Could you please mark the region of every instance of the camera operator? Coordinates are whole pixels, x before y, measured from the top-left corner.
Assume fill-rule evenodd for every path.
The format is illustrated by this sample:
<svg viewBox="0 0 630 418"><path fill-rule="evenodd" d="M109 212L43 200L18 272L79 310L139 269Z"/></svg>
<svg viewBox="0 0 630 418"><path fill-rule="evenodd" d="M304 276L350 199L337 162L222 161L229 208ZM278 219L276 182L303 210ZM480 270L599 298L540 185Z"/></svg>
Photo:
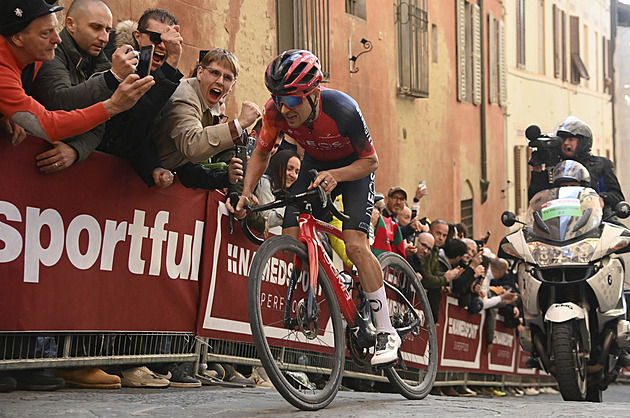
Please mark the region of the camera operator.
<svg viewBox="0 0 630 418"><path fill-rule="evenodd" d="M550 181L550 171L557 162L564 160L574 160L579 162L587 168L591 177L590 187L597 191L606 211L610 211L618 203L624 199L619 182L615 173L614 164L608 158L591 155L592 139L592 131L586 123L573 116L569 116L557 126L554 134L557 138L548 138L550 142L556 139L560 145L545 149L541 146L532 154L532 158L529 163L532 167L532 174L528 192L528 200L532 198L539 191L553 187ZM533 139L531 133L531 126L526 134L530 140L530 147L542 138Z"/></svg>

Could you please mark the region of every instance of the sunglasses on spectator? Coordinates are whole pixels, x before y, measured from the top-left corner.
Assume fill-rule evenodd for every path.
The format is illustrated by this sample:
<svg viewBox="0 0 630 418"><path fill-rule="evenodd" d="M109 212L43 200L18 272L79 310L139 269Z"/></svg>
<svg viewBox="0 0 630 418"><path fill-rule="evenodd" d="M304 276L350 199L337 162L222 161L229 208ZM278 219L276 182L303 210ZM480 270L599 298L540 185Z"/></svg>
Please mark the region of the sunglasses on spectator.
<svg viewBox="0 0 630 418"><path fill-rule="evenodd" d="M272 95L272 98L278 109L280 109L283 105L289 109L293 109L301 105L304 100L304 96L278 96Z"/></svg>
<svg viewBox="0 0 630 418"><path fill-rule="evenodd" d="M162 42L161 35L161 33L151 31L144 29L143 30L139 30L140 33L143 33L148 35L151 43L158 45Z"/></svg>

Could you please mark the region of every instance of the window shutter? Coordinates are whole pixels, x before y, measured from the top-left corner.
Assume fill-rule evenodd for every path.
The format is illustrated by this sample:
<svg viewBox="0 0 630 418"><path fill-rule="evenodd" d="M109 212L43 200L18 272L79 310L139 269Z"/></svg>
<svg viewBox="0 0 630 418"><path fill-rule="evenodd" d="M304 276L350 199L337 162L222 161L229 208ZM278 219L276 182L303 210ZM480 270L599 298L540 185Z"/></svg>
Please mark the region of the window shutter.
<svg viewBox="0 0 630 418"><path fill-rule="evenodd" d="M488 53L489 81L488 85L489 89L489 103L498 103L498 62L497 39L497 22L494 18L493 12L488 13L488 37L489 49Z"/></svg>
<svg viewBox="0 0 630 418"><path fill-rule="evenodd" d="M480 9L478 5L474 4L472 6L473 46L472 62L473 70L473 104L478 105L481 103L481 98L482 94L481 89L481 44L481 32Z"/></svg>
<svg viewBox="0 0 630 418"><path fill-rule="evenodd" d="M463 102L467 100L466 71L466 48L465 15L465 0L456 0L456 19L457 41L456 49L457 53L457 71L458 93L458 100Z"/></svg>
<svg viewBox="0 0 630 418"><path fill-rule="evenodd" d="M503 21L499 21L498 33L499 37L499 103L502 107L507 105L507 86L506 71L505 40L505 26Z"/></svg>

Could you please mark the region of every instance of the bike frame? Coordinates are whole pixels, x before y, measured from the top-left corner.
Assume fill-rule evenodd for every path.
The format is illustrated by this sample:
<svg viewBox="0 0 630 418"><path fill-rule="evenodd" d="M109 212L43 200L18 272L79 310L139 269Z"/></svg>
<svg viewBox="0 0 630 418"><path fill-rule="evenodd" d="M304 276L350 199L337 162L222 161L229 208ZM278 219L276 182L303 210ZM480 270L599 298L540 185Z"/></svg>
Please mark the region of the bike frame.
<svg viewBox="0 0 630 418"><path fill-rule="evenodd" d="M343 240L343 235L341 230L325 222L319 220L309 213L304 213L299 216L299 240L307 245L308 250L310 281L308 308L309 318L314 311L313 305L317 288L318 266L321 264L333 287L341 311L348 324L352 327L356 325L356 321L357 309L347 288L339 272L332 262L328 255L321 245L317 236L317 232L320 231L336 237ZM295 268L299 267L299 261L296 260ZM293 285L288 288L292 289Z"/></svg>

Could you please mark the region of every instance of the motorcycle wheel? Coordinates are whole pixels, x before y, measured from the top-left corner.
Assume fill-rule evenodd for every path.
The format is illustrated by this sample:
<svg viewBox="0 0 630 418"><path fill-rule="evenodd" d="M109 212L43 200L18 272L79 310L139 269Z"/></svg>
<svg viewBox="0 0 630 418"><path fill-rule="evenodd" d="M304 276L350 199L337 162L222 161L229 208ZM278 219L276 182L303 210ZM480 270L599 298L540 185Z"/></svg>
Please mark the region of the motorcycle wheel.
<svg viewBox="0 0 630 418"><path fill-rule="evenodd" d="M578 330L574 320L562 323L553 323L552 345L555 361L556 370L555 375L562 396L565 401L584 401L587 394L586 362L580 353L582 352L581 343Z"/></svg>

